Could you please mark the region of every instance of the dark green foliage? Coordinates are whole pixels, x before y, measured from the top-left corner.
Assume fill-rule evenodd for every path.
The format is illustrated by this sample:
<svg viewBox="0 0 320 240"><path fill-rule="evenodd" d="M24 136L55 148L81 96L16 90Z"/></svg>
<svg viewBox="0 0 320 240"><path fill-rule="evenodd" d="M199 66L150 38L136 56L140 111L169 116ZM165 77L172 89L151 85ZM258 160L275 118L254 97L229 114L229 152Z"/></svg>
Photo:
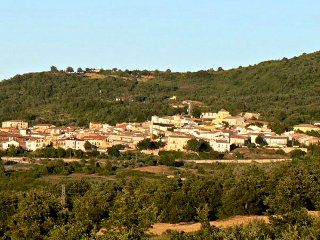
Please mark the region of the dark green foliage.
<svg viewBox="0 0 320 240"><path fill-rule="evenodd" d="M40 191L32 191L22 195L23 200L20 200L18 204L16 213L13 215L9 224L9 235L14 239L43 239L55 225L55 224L63 221L62 207L56 199L54 195L44 192Z"/></svg>
<svg viewBox="0 0 320 240"><path fill-rule="evenodd" d="M122 148L122 146L120 145L115 145L113 146L108 148L107 151L108 155L115 157L119 157L120 155L120 151Z"/></svg>
<svg viewBox="0 0 320 240"><path fill-rule="evenodd" d="M258 135L255 140L255 143L261 145L259 146L263 146L267 145L267 144L264 139L261 135Z"/></svg>
<svg viewBox="0 0 320 240"><path fill-rule="evenodd" d="M161 154L160 157L159 162L158 162L160 165L173 166L175 165L175 159L172 155L168 154Z"/></svg>
<svg viewBox="0 0 320 240"><path fill-rule="evenodd" d="M145 150L149 149L152 150L157 149L161 146L163 146L162 142L158 142L152 141L148 138L147 138L143 140L142 140L137 144L137 148L141 150Z"/></svg>
<svg viewBox="0 0 320 240"><path fill-rule="evenodd" d="M92 148L92 144L88 141L87 140L84 144L85 151L86 150L91 150Z"/></svg>
<svg viewBox="0 0 320 240"><path fill-rule="evenodd" d="M186 110L172 108L169 97L175 95L179 101L190 99L203 102L207 107L201 107L203 111L217 111L223 107L234 113L246 111L255 111L263 113L263 118L275 121L271 126L277 133L281 133L290 126L315 119L320 119L320 108L317 104L320 100L319 89L320 69L319 65L320 53L316 52L287 60L269 61L252 66L222 71L175 72L147 71L132 70L122 71L118 69L108 70L102 70L100 74L101 79L90 79L82 74L69 74L62 72L51 71L47 72L18 75L11 79L0 83L2 93L0 97L0 120L21 118L36 123L45 121L57 124L68 124L87 125L90 120L112 123L127 121L145 121L153 115L172 115ZM141 77L147 75L155 77L146 81L140 81ZM194 106L194 114L199 115L198 107ZM116 102L115 97L124 100ZM87 67L86 72L92 72Z"/></svg>
<svg viewBox="0 0 320 240"><path fill-rule="evenodd" d="M69 73L73 73L74 71L74 69L73 68L69 66L69 67L66 68L66 72Z"/></svg>
<svg viewBox="0 0 320 240"><path fill-rule="evenodd" d="M116 159L111 160L93 159L67 163L62 161L43 160L28 170L7 171L3 167L0 176L0 238L25 239L95 239L98 230L105 227L107 231L102 239L145 239L145 231L153 222L185 222L200 221L203 228L198 232L188 234L171 232L168 237L174 239L320 239L320 221L312 218L303 210L320 210L320 187L318 183L320 176L319 146L310 146L310 151L304 157L304 161L283 162L267 164L188 164L183 167L165 168L173 172L172 178L167 178L166 173L160 174L149 173L123 168L135 166L131 164L136 157L140 164L155 161L155 156L145 156L139 153L124 153L120 156L132 160ZM274 215L269 224L257 222L251 224L223 229L209 226L208 221L235 215L263 215L265 214ZM171 159L182 158L188 156L181 152L169 152L161 151L160 159L167 156ZM65 204L62 204L61 193L62 183L66 187ZM115 172L115 165L121 169ZM98 176L102 174L115 176ZM79 179L79 175L85 176Z"/></svg>
<svg viewBox="0 0 320 240"><path fill-rule="evenodd" d="M57 67L53 66L51 66L50 69L51 72L56 72L54 73L58 72L58 71Z"/></svg>
<svg viewBox="0 0 320 240"><path fill-rule="evenodd" d="M306 154L306 152L299 149L296 149L290 152L290 157L294 159L302 159Z"/></svg>
<svg viewBox="0 0 320 240"><path fill-rule="evenodd" d="M192 139L188 140L186 145L185 148L186 150L190 150L196 152L208 152L212 150L212 149L207 141L201 139L199 140L195 139Z"/></svg>

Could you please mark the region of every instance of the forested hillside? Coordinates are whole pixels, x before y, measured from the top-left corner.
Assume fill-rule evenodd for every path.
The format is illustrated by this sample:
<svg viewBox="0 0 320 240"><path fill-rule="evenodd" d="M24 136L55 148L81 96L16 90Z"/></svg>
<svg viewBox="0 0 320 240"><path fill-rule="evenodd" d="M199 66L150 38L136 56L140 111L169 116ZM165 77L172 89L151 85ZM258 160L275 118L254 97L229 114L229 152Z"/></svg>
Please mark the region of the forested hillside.
<svg viewBox="0 0 320 240"><path fill-rule="evenodd" d="M58 124L70 124L85 125L91 120L107 122L112 124L124 121L146 121L152 114L163 115L185 112L185 108L173 108L171 104L178 104L187 99L199 101L204 103L201 107L203 111L216 110L225 108L234 113L245 111L257 111L262 113L265 119L283 121L290 125L313 120L320 120L320 52L290 58L277 61L268 61L252 66L239 68L225 71L221 69L218 71L210 70L180 73L168 71L122 71L117 69L107 70L101 70L99 74L88 74L88 72L70 73L63 71L52 71L19 75L7 80L0 82L0 120L18 118L26 120L32 123L47 122ZM178 102L172 103L169 97L176 95Z"/></svg>

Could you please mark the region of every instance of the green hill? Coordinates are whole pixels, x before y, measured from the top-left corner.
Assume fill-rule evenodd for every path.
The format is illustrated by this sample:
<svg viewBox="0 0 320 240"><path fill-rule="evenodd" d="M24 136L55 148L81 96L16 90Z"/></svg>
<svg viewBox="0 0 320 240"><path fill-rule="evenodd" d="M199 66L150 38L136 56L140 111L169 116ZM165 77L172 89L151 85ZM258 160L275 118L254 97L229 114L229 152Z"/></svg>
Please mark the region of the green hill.
<svg viewBox="0 0 320 240"><path fill-rule="evenodd" d="M30 73L14 77L0 82L0 120L12 119L16 118L28 120L32 123L47 122L58 124L73 124L84 125L93 120L113 123L127 121L144 121L153 114L162 115L185 112L185 108L178 109L172 107L171 96L176 95L179 102L188 99L203 102L205 106L201 107L203 111L214 111L225 108L234 113L245 111L260 111L265 119L282 121L290 125L313 120L320 120L320 52L316 52L289 59L263 62L254 66L242 67L225 71L216 71L210 70L180 73L168 71L123 71L115 69L111 70L101 70L99 74L52 72ZM193 110L198 112L198 107Z"/></svg>

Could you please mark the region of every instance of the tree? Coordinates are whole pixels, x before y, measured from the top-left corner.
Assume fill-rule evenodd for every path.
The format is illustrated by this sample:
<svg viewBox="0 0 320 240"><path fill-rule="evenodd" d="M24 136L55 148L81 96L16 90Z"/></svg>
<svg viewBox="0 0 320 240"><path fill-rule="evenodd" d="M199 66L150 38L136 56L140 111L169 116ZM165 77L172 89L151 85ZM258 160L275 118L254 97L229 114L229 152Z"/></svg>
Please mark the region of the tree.
<svg viewBox="0 0 320 240"><path fill-rule="evenodd" d="M0 177L5 175L5 168L2 160L0 156Z"/></svg>
<svg viewBox="0 0 320 240"><path fill-rule="evenodd" d="M199 118L200 117L202 112L200 108L198 107L194 107L192 111L192 115L197 118Z"/></svg>
<svg viewBox="0 0 320 240"><path fill-rule="evenodd" d="M9 145L8 149L7 150L7 155L11 157L13 157L19 155L19 153L23 152L21 151L23 150L19 147L14 146L16 145Z"/></svg>
<svg viewBox="0 0 320 240"><path fill-rule="evenodd" d="M62 216L61 213L62 207L58 200L51 194L47 192L36 190L22 194L24 195L20 198L17 211L12 217L11 222L9 225L10 229L10 236L14 239L43 239L54 226L60 221Z"/></svg>
<svg viewBox="0 0 320 240"><path fill-rule="evenodd" d="M57 149L57 154L58 158L62 158L66 156L66 152L65 149L64 149L60 147Z"/></svg>
<svg viewBox="0 0 320 240"><path fill-rule="evenodd" d="M118 148L115 146L111 146L113 147L109 147L107 150L108 155L116 157L119 157L120 156L120 152Z"/></svg>
<svg viewBox="0 0 320 240"><path fill-rule="evenodd" d="M200 141L199 139L199 145L200 143L198 151L201 152L208 152L212 150L211 146L210 146L209 142L206 141L201 139Z"/></svg>
<svg viewBox="0 0 320 240"><path fill-rule="evenodd" d="M302 159L306 154L306 152L301 150L302 149L295 149L290 152L290 157L293 159Z"/></svg>
<svg viewBox="0 0 320 240"><path fill-rule="evenodd" d="M77 73L83 73L83 69L80 67L77 68Z"/></svg>
<svg viewBox="0 0 320 240"><path fill-rule="evenodd" d="M258 135L255 140L255 143L261 145L259 146L263 146L267 145L267 144L264 139L261 135Z"/></svg>
<svg viewBox="0 0 320 240"><path fill-rule="evenodd" d="M88 141L87 140L84 144L84 147L86 151L91 150L93 145Z"/></svg>
<svg viewBox="0 0 320 240"><path fill-rule="evenodd" d="M212 150L209 143L201 138L199 141L193 138L193 139L188 140L186 145L185 148L186 150L190 150L196 152L208 152Z"/></svg>
<svg viewBox="0 0 320 240"><path fill-rule="evenodd" d="M160 155L159 163L160 165L173 166L175 165L175 160L174 156L172 156L168 154L164 154Z"/></svg>
<svg viewBox="0 0 320 240"><path fill-rule="evenodd" d="M69 65L66 69L66 72L69 73L73 73L74 71L75 70L71 67Z"/></svg>
<svg viewBox="0 0 320 240"><path fill-rule="evenodd" d="M148 202L146 194L138 189L132 189L127 186L116 198L108 220L108 228L111 230L108 232L112 232L116 235L124 237L123 239L141 239L148 228L155 222L156 218L157 209L153 203ZM119 239L118 237L113 239Z"/></svg>
<svg viewBox="0 0 320 240"><path fill-rule="evenodd" d="M188 150L196 152L199 150L199 145L200 147L199 141L194 138L189 140L188 139L187 143L184 148L187 150Z"/></svg>
<svg viewBox="0 0 320 240"><path fill-rule="evenodd" d="M58 67L52 66L50 68L51 73L52 72L58 72L60 71L56 68Z"/></svg>
<svg viewBox="0 0 320 240"><path fill-rule="evenodd" d="M152 149L150 150L156 149L158 148L158 144L156 142L152 141L148 138L144 139L138 142L137 147L137 148L141 150Z"/></svg>

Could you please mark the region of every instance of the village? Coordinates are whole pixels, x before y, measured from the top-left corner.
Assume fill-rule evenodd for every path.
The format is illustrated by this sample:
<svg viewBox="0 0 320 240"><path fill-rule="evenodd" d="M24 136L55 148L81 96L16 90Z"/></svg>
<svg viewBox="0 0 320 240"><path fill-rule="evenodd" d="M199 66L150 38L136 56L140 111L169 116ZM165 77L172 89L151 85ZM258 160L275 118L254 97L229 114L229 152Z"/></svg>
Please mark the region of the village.
<svg viewBox="0 0 320 240"><path fill-rule="evenodd" d="M87 142L96 150L101 153L107 153L107 149L116 145L122 145L125 150L133 150L137 149L137 144L144 139L161 142L163 146L160 150L175 151L186 151L185 146L190 139L194 139L207 141L212 149L218 152L225 153L230 151L235 148L245 148L250 144L255 144L270 148L279 148L287 152L300 146L308 146L312 144L320 144L320 138L308 135L308 132L320 130L317 124L302 124L294 126L292 130L279 135L271 131L269 127L269 122L259 120L261 114L246 112L233 116L226 110L222 109L217 112L210 112L202 113L199 119L189 116L178 115L161 117L157 116L152 116L151 120L143 123L120 123L113 126L104 123L94 122L90 122L89 128L85 128L65 126L55 126L51 124L38 124L30 127L27 122L19 120L3 121L0 130L0 149L4 151L11 146L19 147L27 151L33 151L50 146L56 148L71 149L75 150L88 151L85 145ZM147 153L157 154L159 150L147 151Z"/></svg>

